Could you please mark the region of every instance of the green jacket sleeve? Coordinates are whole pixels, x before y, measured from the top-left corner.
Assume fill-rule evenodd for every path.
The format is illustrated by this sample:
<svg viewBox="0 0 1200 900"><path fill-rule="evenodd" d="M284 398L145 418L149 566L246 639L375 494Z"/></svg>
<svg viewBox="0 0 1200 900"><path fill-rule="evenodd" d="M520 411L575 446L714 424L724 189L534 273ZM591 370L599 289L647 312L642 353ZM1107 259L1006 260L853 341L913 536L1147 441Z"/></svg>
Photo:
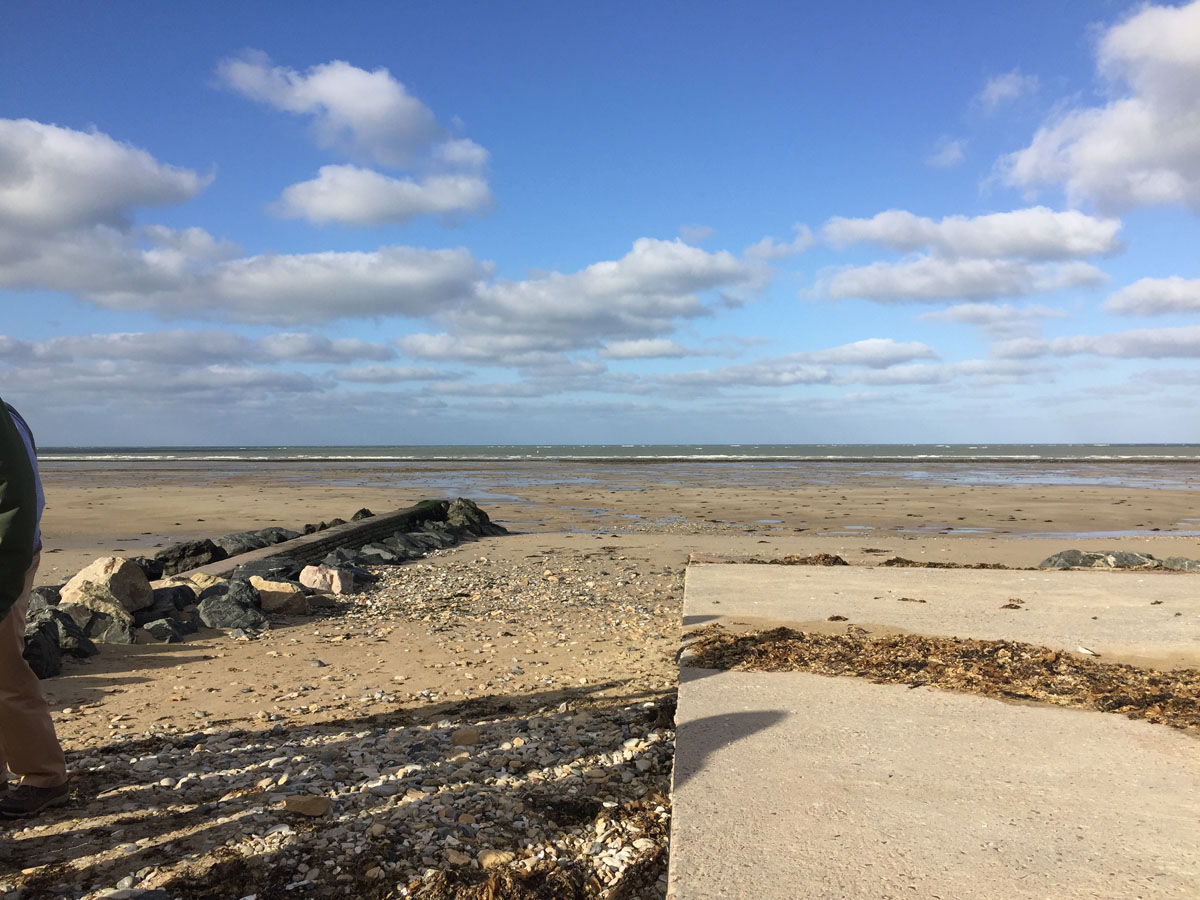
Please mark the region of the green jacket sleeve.
<svg viewBox="0 0 1200 900"><path fill-rule="evenodd" d="M25 574L32 561L37 520L35 476L20 435L6 410L0 405L0 620L6 616L23 591Z"/></svg>

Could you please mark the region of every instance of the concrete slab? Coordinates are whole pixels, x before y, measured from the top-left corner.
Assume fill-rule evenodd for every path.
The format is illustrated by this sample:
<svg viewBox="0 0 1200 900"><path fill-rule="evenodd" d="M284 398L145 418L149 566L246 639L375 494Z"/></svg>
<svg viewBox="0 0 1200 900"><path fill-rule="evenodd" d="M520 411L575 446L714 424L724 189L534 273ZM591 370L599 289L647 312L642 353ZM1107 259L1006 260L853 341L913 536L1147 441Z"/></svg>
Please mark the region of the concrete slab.
<svg viewBox="0 0 1200 900"><path fill-rule="evenodd" d="M981 697L800 673L740 673L683 668L679 692L671 848L670 894L675 900L940 897L947 898L1191 898L1199 895L1200 742L1186 733L1108 714L1001 702ZM1158 578L1100 573L1023 573L955 570L791 569L757 566L702 566L689 568L684 611L688 621L759 618L796 624L838 613L857 621L900 622L905 630L1065 644L1072 641L1118 646L1121 627L1139 628L1133 644L1154 655L1159 642L1188 645L1167 619L1143 620L1151 596L1194 612L1200 600L1171 592L1200 582L1167 577L1166 595L1139 595L1142 580L1159 590ZM1030 611L993 610L1013 586L1020 586ZM928 603L898 603L919 589Z"/></svg>
<svg viewBox="0 0 1200 900"><path fill-rule="evenodd" d="M846 623L831 627L829 615L846 615L848 623L884 631L1022 641L1073 652L1080 645L1101 653L1107 661L1128 661L1144 665L1200 667L1200 576L1174 573L1082 571L1030 571L740 565L690 565L685 578L684 628L714 621L741 621L755 628L781 624L842 632ZM1002 608L1015 599L1021 600L1020 609Z"/></svg>

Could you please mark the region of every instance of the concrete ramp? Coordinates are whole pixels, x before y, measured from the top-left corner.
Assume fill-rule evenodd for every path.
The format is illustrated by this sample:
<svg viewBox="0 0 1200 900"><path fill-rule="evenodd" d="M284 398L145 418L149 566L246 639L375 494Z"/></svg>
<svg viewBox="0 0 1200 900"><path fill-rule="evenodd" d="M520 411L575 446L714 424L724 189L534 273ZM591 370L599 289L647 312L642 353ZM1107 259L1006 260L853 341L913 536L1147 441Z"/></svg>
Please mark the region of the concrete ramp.
<svg viewBox="0 0 1200 900"><path fill-rule="evenodd" d="M681 670L673 798L670 893L676 900L807 898L1190 898L1200 894L1200 739L1174 729L1109 714L1004 702L971 695L799 673L739 673L685 667ZM1020 640L1070 651L1083 645L1099 653L1166 660L1200 658L1200 578L1146 573L1039 572L695 565L688 570L684 609L686 626L721 621L734 628L786 624L835 630L830 614L869 629ZM1016 596L1020 609L1001 608Z"/></svg>

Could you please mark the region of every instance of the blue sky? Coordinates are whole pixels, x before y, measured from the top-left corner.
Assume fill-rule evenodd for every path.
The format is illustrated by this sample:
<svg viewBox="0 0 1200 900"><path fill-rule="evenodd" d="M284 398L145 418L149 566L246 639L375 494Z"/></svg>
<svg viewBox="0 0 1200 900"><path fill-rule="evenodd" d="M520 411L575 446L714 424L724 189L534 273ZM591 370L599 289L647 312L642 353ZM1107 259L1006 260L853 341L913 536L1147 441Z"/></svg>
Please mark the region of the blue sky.
<svg viewBox="0 0 1200 900"><path fill-rule="evenodd" d="M1200 5L1040 2L999 4L773 3L560 4L6 3L0 28L0 389L53 445L680 442L1200 441Z"/></svg>

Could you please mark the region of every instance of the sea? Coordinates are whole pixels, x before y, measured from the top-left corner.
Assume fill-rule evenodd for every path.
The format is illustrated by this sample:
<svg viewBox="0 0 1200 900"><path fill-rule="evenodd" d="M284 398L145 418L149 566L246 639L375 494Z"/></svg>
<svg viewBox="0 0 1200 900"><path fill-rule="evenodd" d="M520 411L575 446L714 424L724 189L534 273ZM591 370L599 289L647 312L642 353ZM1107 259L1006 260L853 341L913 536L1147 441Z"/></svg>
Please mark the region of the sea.
<svg viewBox="0 0 1200 900"><path fill-rule="evenodd" d="M322 446L283 446L41 447L38 459L48 462L229 462L234 463L363 462L548 461L612 463L713 462L747 463L756 462L949 462L962 463L998 461L1048 463L1091 462L1200 462L1200 444L1002 444L618 444Z"/></svg>
<svg viewBox="0 0 1200 900"><path fill-rule="evenodd" d="M232 475L253 475L336 484L406 485L449 494L484 497L506 485L602 482L619 490L650 482L734 486L739 484L832 483L873 478L964 485L1091 485L1200 490L1200 444L979 444L607 444L326 446L271 446L41 447L38 457L44 474L127 473L167 472L201 481Z"/></svg>

